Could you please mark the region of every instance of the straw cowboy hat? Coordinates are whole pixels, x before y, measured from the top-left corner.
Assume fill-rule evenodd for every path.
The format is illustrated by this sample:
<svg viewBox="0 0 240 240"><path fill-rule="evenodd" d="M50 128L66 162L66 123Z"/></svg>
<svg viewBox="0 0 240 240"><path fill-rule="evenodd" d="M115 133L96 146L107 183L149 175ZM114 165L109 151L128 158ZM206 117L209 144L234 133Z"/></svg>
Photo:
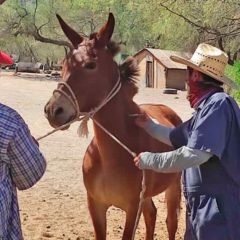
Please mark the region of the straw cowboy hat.
<svg viewBox="0 0 240 240"><path fill-rule="evenodd" d="M226 66L228 63L228 57L226 53L217 48L205 43L202 43L198 45L198 46L191 58L192 59L187 59L183 57L172 55L174 56L170 56L171 60L186 65L207 75L227 85L232 88L239 89L239 86L234 82L230 79L228 77L224 76L224 70Z"/></svg>

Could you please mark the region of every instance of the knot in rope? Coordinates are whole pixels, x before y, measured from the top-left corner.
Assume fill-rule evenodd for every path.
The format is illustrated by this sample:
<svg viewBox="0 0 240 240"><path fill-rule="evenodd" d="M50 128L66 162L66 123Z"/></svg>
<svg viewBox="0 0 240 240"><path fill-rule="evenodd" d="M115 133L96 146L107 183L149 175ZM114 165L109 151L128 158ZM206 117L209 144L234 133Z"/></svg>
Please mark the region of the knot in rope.
<svg viewBox="0 0 240 240"><path fill-rule="evenodd" d="M89 115L85 115L80 124L78 128L77 133L79 137L88 137L89 133L88 126L88 122L92 117Z"/></svg>

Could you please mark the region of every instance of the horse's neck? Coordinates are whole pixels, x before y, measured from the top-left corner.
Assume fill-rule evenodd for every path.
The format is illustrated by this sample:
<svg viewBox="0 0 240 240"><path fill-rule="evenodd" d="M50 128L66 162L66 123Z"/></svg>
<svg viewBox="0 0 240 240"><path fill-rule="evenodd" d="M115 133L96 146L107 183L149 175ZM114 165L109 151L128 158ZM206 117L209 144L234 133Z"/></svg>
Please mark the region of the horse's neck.
<svg viewBox="0 0 240 240"><path fill-rule="evenodd" d="M103 126L108 131L122 142L127 145L132 146L131 143L132 142L131 138L133 138L137 129L133 117L129 116L129 114L135 113L139 112L139 106L132 101L126 100L123 93L119 92L116 97L115 97L94 116L95 120ZM128 154L120 145L116 145L116 142L94 122L94 133L100 149L101 147L101 152L107 151L107 154L111 154L111 152L115 154L119 151L123 151Z"/></svg>
<svg viewBox="0 0 240 240"><path fill-rule="evenodd" d="M135 102L125 99L124 94L125 93L120 92L109 102L98 112L96 114L94 117L95 119L110 131L114 133L118 133L118 134L134 119L129 116L129 114L140 112L139 111L139 107Z"/></svg>

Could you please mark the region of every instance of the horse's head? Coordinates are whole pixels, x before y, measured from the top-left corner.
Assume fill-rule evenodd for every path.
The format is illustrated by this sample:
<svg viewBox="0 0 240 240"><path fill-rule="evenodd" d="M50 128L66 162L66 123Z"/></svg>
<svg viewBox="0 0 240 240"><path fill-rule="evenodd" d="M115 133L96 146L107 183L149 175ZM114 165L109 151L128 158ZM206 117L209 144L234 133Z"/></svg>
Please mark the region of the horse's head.
<svg viewBox="0 0 240 240"><path fill-rule="evenodd" d="M119 77L119 72L117 64L114 62L113 58L117 48L108 46L112 44L110 40L114 29L115 22L113 14L110 13L107 23L101 28L99 32L91 34L90 38L84 38L67 25L58 14L57 17L63 31L72 44L73 47L70 52L65 58L63 62L62 81L54 92L48 103L45 105L45 114L52 126L57 127L69 122L77 116L79 112L88 112L99 105L102 100L106 97L106 92L109 92L113 87Z"/></svg>

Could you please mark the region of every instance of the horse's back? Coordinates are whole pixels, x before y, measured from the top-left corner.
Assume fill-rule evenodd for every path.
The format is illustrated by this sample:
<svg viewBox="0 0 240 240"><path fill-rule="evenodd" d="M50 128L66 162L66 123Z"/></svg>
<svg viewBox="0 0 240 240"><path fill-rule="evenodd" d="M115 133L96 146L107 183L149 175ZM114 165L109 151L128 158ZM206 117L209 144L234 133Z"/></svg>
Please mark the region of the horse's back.
<svg viewBox="0 0 240 240"><path fill-rule="evenodd" d="M176 126L183 122L182 121L181 119L174 110L169 107L165 105L159 104L141 104L140 107L143 110L151 117L155 119L160 123L166 126Z"/></svg>

